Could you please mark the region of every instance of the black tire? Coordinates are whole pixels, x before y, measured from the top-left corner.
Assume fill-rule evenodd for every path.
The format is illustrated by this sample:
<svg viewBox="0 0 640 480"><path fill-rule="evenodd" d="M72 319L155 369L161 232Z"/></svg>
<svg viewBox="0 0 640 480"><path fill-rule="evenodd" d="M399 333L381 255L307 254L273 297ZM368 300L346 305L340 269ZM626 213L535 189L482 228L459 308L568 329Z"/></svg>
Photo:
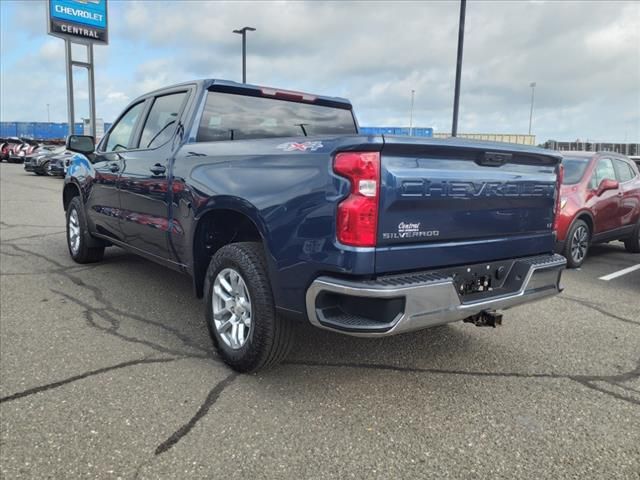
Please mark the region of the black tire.
<svg viewBox="0 0 640 480"><path fill-rule="evenodd" d="M66 235L68 250L73 260L78 263L82 264L99 262L103 259L105 246L92 246L99 241L92 238L88 230L84 209L79 197L76 196L72 199L67 208L66 215ZM79 230L77 238L78 243L75 249L72 245L72 237L71 233L72 227L70 222L75 213L74 219Z"/></svg>
<svg viewBox="0 0 640 480"><path fill-rule="evenodd" d="M45 161L36 172L38 175L43 176L48 176L48 169L49 161Z"/></svg>
<svg viewBox="0 0 640 480"><path fill-rule="evenodd" d="M631 236L624 240L624 244L627 251L631 253L640 253L640 220L636 225Z"/></svg>
<svg viewBox="0 0 640 480"><path fill-rule="evenodd" d="M582 220L576 220L571 227L567 235L564 248L563 253L567 260L567 266L570 268L577 268L581 266L587 254L591 239L591 232L587 223Z"/></svg>
<svg viewBox="0 0 640 480"><path fill-rule="evenodd" d="M279 363L287 356L293 343L293 327L291 320L277 316L270 284L262 244L253 242L241 242L227 245L219 249L211 260L205 278L205 313L210 334L215 348L225 363L238 372L247 373L271 367ZM240 347L233 348L224 340L215 325L213 307L215 279L229 269L239 274L248 291L250 303L251 321L245 342Z"/></svg>

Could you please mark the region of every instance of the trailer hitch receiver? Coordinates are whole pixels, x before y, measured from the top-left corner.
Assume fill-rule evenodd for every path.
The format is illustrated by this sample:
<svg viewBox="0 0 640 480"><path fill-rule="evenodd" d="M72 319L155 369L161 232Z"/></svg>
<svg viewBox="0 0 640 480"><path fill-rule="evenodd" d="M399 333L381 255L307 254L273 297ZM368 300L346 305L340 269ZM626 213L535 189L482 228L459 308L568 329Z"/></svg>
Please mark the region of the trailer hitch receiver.
<svg viewBox="0 0 640 480"><path fill-rule="evenodd" d="M472 323L476 326L481 327L495 327L502 324L502 313L498 313L495 311L484 311L474 315L466 318L462 321L468 323Z"/></svg>

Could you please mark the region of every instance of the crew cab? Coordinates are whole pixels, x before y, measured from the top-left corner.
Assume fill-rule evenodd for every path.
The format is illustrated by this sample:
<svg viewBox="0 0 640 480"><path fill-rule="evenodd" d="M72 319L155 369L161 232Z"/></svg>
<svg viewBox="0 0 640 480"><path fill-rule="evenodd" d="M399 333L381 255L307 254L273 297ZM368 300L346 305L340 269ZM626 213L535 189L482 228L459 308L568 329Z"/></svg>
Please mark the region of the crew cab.
<svg viewBox="0 0 640 480"><path fill-rule="evenodd" d="M204 297L205 315L213 343L222 358L234 369L247 373L275 364L284 358L293 342L293 322L302 321L327 330L355 336L380 337L461 320L491 327L501 322L502 310L559 293L565 258L553 252L555 244L554 222L559 207L560 155L551 151L508 144L362 135L348 100L217 80L203 80L176 85L146 94L131 102L94 150L93 138L71 135L66 149L77 152L68 169L63 192L69 254L78 263L101 261L106 246L116 245L191 276L196 296Z"/></svg>

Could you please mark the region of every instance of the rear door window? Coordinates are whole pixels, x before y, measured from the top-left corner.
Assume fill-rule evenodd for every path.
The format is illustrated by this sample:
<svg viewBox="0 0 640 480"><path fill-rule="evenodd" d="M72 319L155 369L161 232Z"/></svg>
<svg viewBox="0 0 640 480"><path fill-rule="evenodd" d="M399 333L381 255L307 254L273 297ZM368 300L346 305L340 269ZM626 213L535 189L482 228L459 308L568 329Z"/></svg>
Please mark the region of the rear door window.
<svg viewBox="0 0 640 480"><path fill-rule="evenodd" d="M603 180L608 179L613 180L617 180L615 170L611 159L600 159L594 172L595 186L594 188L597 188Z"/></svg>
<svg viewBox="0 0 640 480"><path fill-rule="evenodd" d="M351 110L275 99L209 91L198 131L197 140L202 142L299 136L326 135L342 135L353 134L357 132L354 119Z"/></svg>
<svg viewBox="0 0 640 480"><path fill-rule="evenodd" d="M167 142L171 137L176 128L181 110L188 92L179 92L157 97L154 101L146 120L139 143L139 148L144 149L148 149L155 148Z"/></svg>
<svg viewBox="0 0 640 480"><path fill-rule="evenodd" d="M626 162L622 160L614 159L615 167L617 173L619 182L623 183L633 179L635 175L630 165Z"/></svg>

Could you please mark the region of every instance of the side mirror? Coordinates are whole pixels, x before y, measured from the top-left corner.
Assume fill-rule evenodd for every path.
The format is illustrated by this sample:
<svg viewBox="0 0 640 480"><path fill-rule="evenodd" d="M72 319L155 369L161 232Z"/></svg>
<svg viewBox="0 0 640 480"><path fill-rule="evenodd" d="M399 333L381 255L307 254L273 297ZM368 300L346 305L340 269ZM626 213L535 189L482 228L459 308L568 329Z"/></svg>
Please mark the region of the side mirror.
<svg viewBox="0 0 640 480"><path fill-rule="evenodd" d="M93 153L95 149L95 144L93 136L77 135L69 135L66 140L66 144L65 145L67 150L80 153L87 155Z"/></svg>
<svg viewBox="0 0 640 480"><path fill-rule="evenodd" d="M619 182L615 180L609 179L603 179L598 187L596 194L599 196L603 194L605 191L612 190L617 190L619 187Z"/></svg>

